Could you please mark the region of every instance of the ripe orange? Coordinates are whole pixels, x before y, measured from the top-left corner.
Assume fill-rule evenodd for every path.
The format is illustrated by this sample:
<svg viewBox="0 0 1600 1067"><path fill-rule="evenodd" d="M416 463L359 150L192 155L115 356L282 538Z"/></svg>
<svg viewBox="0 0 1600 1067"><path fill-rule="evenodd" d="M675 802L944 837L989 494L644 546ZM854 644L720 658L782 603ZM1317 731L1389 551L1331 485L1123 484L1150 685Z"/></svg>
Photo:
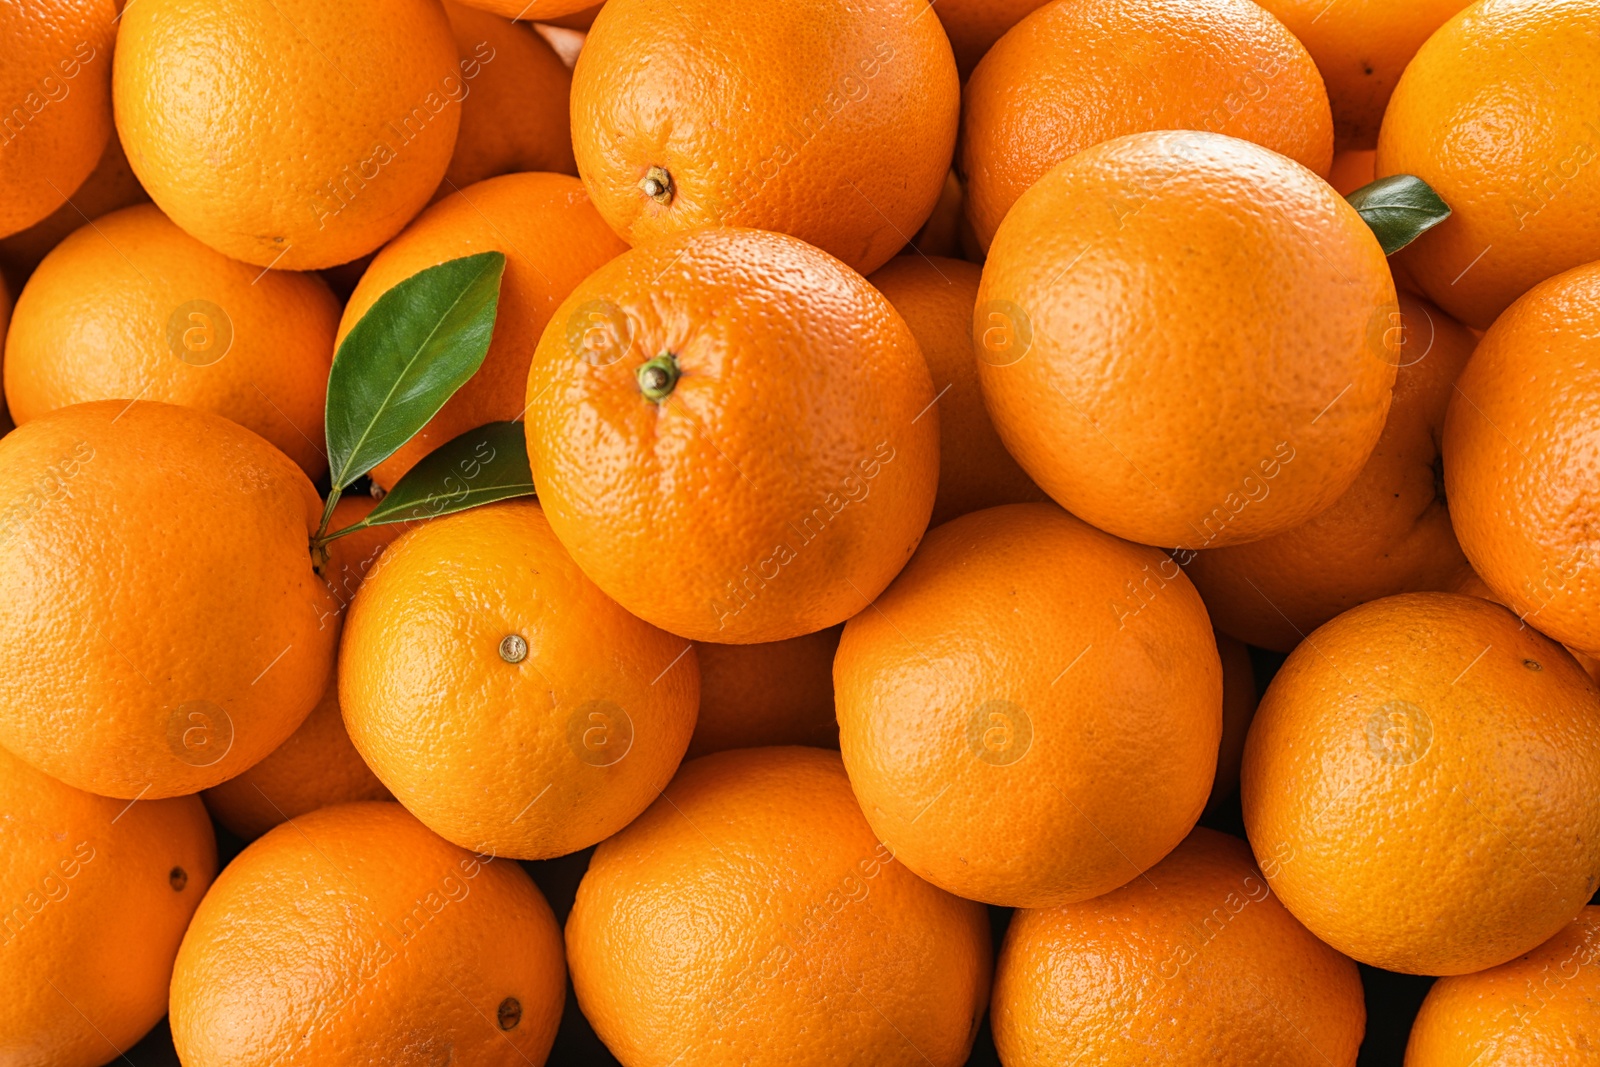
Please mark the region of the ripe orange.
<svg viewBox="0 0 1600 1067"><path fill-rule="evenodd" d="M987 250L1003 218L1026 190L1059 163L1096 144L1129 134L1153 130L1202 130L1251 140L1325 175L1333 156L1333 131L1326 93L1312 59L1282 25L1248 0L1056 0L1025 17L992 48L967 83L964 95L960 168L967 179L967 209L981 246Z"/></svg>
<svg viewBox="0 0 1600 1067"><path fill-rule="evenodd" d="M563 21L562 17L589 10L593 0L464 0L465 5L494 13L504 18L539 22L550 21L559 23Z"/></svg>
<svg viewBox="0 0 1600 1067"><path fill-rule="evenodd" d="M467 852L442 840L394 803L359 803L321 809L268 832L229 864L203 901L178 951L170 998L173 1043L185 1067L266 1067L291 1055L302 1063L471 1064L486 1067L539 1067L551 1048L563 1006L564 970L560 932L550 908L525 872L509 860Z"/></svg>
<svg viewBox="0 0 1600 1067"><path fill-rule="evenodd" d="M335 629L322 623L332 597L313 569L308 545L322 506L308 478L288 458L251 432L207 412L158 403L105 401L63 408L32 421L0 442L0 646L0 744L35 766L76 787L109 796L150 799L192 793L229 779L264 757L293 733L324 691L334 654Z"/></svg>
<svg viewBox="0 0 1600 1067"><path fill-rule="evenodd" d="M1376 181L1376 151L1371 149L1365 150L1350 149L1336 152L1327 178L1330 184L1342 197Z"/></svg>
<svg viewBox="0 0 1600 1067"><path fill-rule="evenodd" d="M867 820L899 860L920 876L966 898L1015 907L1054 906L1107 892L1155 864L1189 833L1207 800L1216 766L1221 725L1222 679L1217 650L1201 599L1171 559L1157 550L1120 541L1047 504L1022 504L975 512L935 529L890 588L845 627L834 670L842 754Z"/></svg>
<svg viewBox="0 0 1600 1067"><path fill-rule="evenodd" d="M44 219L81 185L97 165L111 134L111 58L117 31L118 5L111 0L30 0L26 3L0 5L0 53L7 57L0 71L0 100L4 101L4 126L0 144L0 237L12 235Z"/></svg>
<svg viewBox="0 0 1600 1067"><path fill-rule="evenodd" d="M889 1067L955 1067L966 1060L984 1010L991 970L990 935L984 909L918 880L872 833L857 807L837 754L804 748L767 748L718 753L688 763L651 809L595 851L565 928L574 986L585 1016L616 1057L629 1067L664 1067L678 1061L714 1067L818 1067L852 1063Z"/></svg>
<svg viewBox="0 0 1600 1067"><path fill-rule="evenodd" d="M1585 907L1571 924L1535 949L1503 965L1474 974L1443 978L1433 984L1414 1022L1405 1057L1406 1067L1515 1067L1586 1062L1600 1043L1600 973L1594 966L1600 941L1600 907Z"/></svg>
<svg viewBox="0 0 1600 1067"><path fill-rule="evenodd" d="M148 201L148 197L134 175L117 137L111 135L95 168L77 189L60 199L59 206L45 218L26 229L0 240L0 264L21 278L27 276L49 252L85 223L115 210Z"/></svg>
<svg viewBox="0 0 1600 1067"><path fill-rule="evenodd" d="M896 257L868 278L902 316L918 342L932 375L940 416L940 458L939 484L930 525L938 525L962 514L1002 504L1045 501L1049 498L1033 483L1004 448L985 409L970 339L970 329L982 272L979 266L953 259L913 255Z"/></svg>
<svg viewBox="0 0 1600 1067"><path fill-rule="evenodd" d="M1259 697L1249 650L1245 644L1220 632L1214 632L1222 670L1222 730L1219 744L1216 772L1205 811L1209 815L1220 810L1238 792L1240 767L1248 730L1256 709Z"/></svg>
<svg viewBox="0 0 1600 1067"><path fill-rule="evenodd" d="M1022 910L1013 917L997 964L992 1019L996 1046L1007 1067L1054 1067L1072 1062L1210 1067L1267 1064L1277 1067L1354 1067L1366 1024L1362 985L1356 965L1313 937L1273 896L1243 841L1199 827L1146 876L1100 897L1047 910Z"/></svg>
<svg viewBox="0 0 1600 1067"><path fill-rule="evenodd" d="M1571 921L1600 884L1600 689L1565 651L1486 599L1445 593L1413 593L1367 603L1318 628L1287 660L1261 701L1247 740L1242 771L1243 815L1255 853L1283 904L1322 940L1360 961L1390 970L1431 975L1462 974L1501 964L1535 947Z"/></svg>
<svg viewBox="0 0 1600 1067"><path fill-rule="evenodd" d="M48 1064L54 1067L92 1067L112 1060L142 1037L167 1012L167 990L178 945L193 912L216 873L216 843L202 804L190 796L130 804L84 793L45 775L0 749L0 906L0 1046L7 1064Z"/></svg>
<svg viewBox="0 0 1600 1067"><path fill-rule="evenodd" d="M302 270L334 266L370 252L395 235L427 203L450 163L466 88L448 18L438 0L390 0L380 5L332 5L316 0L276 0L264 6L251 0L140 0L127 5L119 23L113 82L117 128L134 171L157 205L185 231L231 258L257 265Z"/></svg>
<svg viewBox="0 0 1600 1067"><path fill-rule="evenodd" d="M750 644L781 640L833 626L866 607L910 557L927 524L937 485L939 417L929 374L913 335L887 300L848 267L790 236L724 228L685 234L634 249L598 270L573 290L539 344L528 381L527 436L534 477L551 526L588 576L623 607L662 628L695 640Z"/></svg>
<svg viewBox="0 0 1600 1067"><path fill-rule="evenodd" d="M3 375L4 338L12 308L10 293L3 275L0 275L0 375ZM0 439L15 428L4 400L3 393L0 393Z"/></svg>
<svg viewBox="0 0 1600 1067"><path fill-rule="evenodd" d="M595 211L579 181L563 174L528 173L503 175L466 188L432 206L373 259L347 303L339 328L340 341L384 292L419 271L454 258L491 250L506 254L493 340L480 370L446 404L424 430L371 472L375 483L390 488L418 460L457 435L492 421L511 420L522 417L524 387L532 354L555 309L581 280L628 247L612 233Z"/></svg>
<svg viewBox="0 0 1600 1067"><path fill-rule="evenodd" d="M1245 543L1300 525L1333 504L1355 480L1382 433L1396 368L1384 341L1397 300L1382 248L1360 216L1320 178L1282 156L1237 139L1194 131L1132 135L1091 148L1061 165L1019 200L997 235L985 267L972 327L985 403L1008 450L1039 485L1070 512L1123 538L1187 551Z"/></svg>
<svg viewBox="0 0 1600 1067"><path fill-rule="evenodd" d="M610 0L593 23L574 70L572 120L578 168L600 212L617 232L636 245L705 225L753 227L795 235L867 274L882 265L917 232L938 201L950 165L958 127L960 87L948 41L925 0L861 0L844 6L829 0L747 0L732 8L722 0Z"/></svg>
<svg viewBox="0 0 1600 1067"><path fill-rule="evenodd" d="M20 425L63 406L95 400L152 400L202 409L231 419L269 440L315 479L325 474L324 403L340 307L325 283L314 275L259 270L221 255L185 233L148 203L115 212L77 230L41 262L18 298L6 346L5 392L12 415Z"/></svg>
<svg viewBox="0 0 1600 1067"><path fill-rule="evenodd" d="M435 197L442 196L491 177L514 172L545 171L576 175L569 118L571 73L552 47L530 28L476 8L445 0L444 4L461 58L462 76L467 86L454 153Z"/></svg>
<svg viewBox="0 0 1600 1067"><path fill-rule="evenodd" d="M1600 40L1595 31L1600 5L1596 0L1484 0L1463 10L1429 38L1405 70L1385 114L1377 151L1377 174L1413 173L1428 182L1452 209L1453 215L1407 248L1398 259L1431 299L1468 326L1486 327L1520 295L1548 277L1600 258L1600 181L1592 172L1600 163Z"/></svg>
<svg viewBox="0 0 1600 1067"><path fill-rule="evenodd" d="M327 806L356 801L394 799L352 745L342 719L335 670L322 697L295 733L265 758L241 774L202 793L203 799L212 816L234 834L249 841L284 821ZM389 542L403 530L402 524L371 527L333 542L323 576L333 588L339 607L325 619L327 625L341 626L343 612ZM372 497L343 497L336 506L329 529L339 530L364 518L377 503Z"/></svg>
<svg viewBox="0 0 1600 1067"><path fill-rule="evenodd" d="M386 787L431 829L459 845L518 859L542 859L574 852L614 834L647 807L673 775L693 732L700 674L692 645L630 616L585 578L554 536L538 505L511 502L428 521L392 543L351 607L341 647L339 699L352 742Z"/></svg>
<svg viewBox="0 0 1600 1067"><path fill-rule="evenodd" d="M1193 554L1185 569L1204 597L1215 625L1256 646L1287 652L1319 626L1344 611L1368 601L1403 592L1448 589L1467 564L1453 531L1446 501L1440 443L1454 384L1477 342L1471 332L1428 303L1403 294L1389 339L1390 358L1398 367L1388 419L1374 451L1354 483L1335 504L1302 525L1257 542Z"/></svg>
<svg viewBox="0 0 1600 1067"><path fill-rule="evenodd" d="M736 748L797 744L837 749L838 728L834 710L832 666L842 627L833 627L808 635L766 644L734 645L696 642L701 677L699 715L685 758Z"/></svg>
<svg viewBox="0 0 1600 1067"><path fill-rule="evenodd" d="M1375 146L1386 106L1403 70L1428 37L1472 0L1413 0L1399 5L1388 0L1260 0L1261 6L1284 23L1306 47L1322 75L1331 105L1337 142L1341 148L1371 149Z"/></svg>
<svg viewBox="0 0 1600 1067"><path fill-rule="evenodd" d="M1590 654L1600 654L1600 593L1593 574L1600 542L1594 527L1600 516L1593 490L1593 474L1600 450L1600 263L1569 271L1532 289L1493 324L1457 383L1444 432L1445 480L1456 532L1472 566L1502 602L1551 637Z"/></svg>
<svg viewBox="0 0 1600 1067"><path fill-rule="evenodd" d="M956 172L952 169L947 175L938 201L929 217L907 246L910 251L901 255L920 254L930 257L963 258L962 244L963 230L968 228L964 213L964 186Z"/></svg>
<svg viewBox="0 0 1600 1067"><path fill-rule="evenodd" d="M1013 26L1024 17L1044 4L1047 0L940 0L932 6L949 37L961 79L965 81L989 49Z"/></svg>

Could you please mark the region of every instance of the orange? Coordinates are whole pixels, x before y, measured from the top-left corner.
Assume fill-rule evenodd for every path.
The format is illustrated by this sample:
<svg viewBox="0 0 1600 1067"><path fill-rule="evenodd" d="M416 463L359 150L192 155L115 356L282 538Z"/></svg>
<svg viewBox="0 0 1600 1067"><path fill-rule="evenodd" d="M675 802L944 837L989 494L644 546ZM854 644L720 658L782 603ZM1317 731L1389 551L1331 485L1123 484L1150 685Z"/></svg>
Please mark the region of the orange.
<svg viewBox="0 0 1600 1067"><path fill-rule="evenodd" d="M1133 541L1192 550L1255 541L1301 524L1332 505L1357 478L1383 429L1396 369L1385 339L1398 301L1382 249L1360 216L1321 179L1290 160L1242 140L1207 133L1159 132L1129 136L1091 148L1062 164L1018 201L990 247L972 327L985 403L1003 442L1025 471L1063 507L1096 526Z"/></svg>
<svg viewBox="0 0 1600 1067"><path fill-rule="evenodd" d="M837 754L799 747L727 751L689 762L648 812L595 850L566 926L566 941L579 1005L601 1039L626 1067L664 1067L678 1061L711 1067L822 1067L849 1063L891 1067L955 1067L965 1062L983 1014L991 968L990 933L984 909L920 881L874 836L857 807Z"/></svg>
<svg viewBox="0 0 1600 1067"><path fill-rule="evenodd" d="M0 1055L7 1064L48 1064L54 1067L90 1067L116 1060L166 1014L168 982L184 930L217 870L215 839L202 804L190 796L130 804L85 793L42 774L0 749L0 898L5 909L0 919Z"/></svg>
<svg viewBox="0 0 1600 1067"><path fill-rule="evenodd" d="M512 172L551 171L576 175L568 113L571 73L552 47L528 26L515 23L482 10L445 0L444 4L461 57L463 78L467 84L467 95L461 105L460 125L454 153L436 196L442 196L491 177Z"/></svg>
<svg viewBox="0 0 1600 1067"><path fill-rule="evenodd" d="M229 779L264 757L294 732L325 690L334 652L335 628L322 624L332 596L313 568L307 541L318 525L322 505L306 475L280 452L248 430L207 412L152 402L104 401L57 409L0 440L0 643L0 745L72 786L109 796L149 800L195 792Z"/></svg>
<svg viewBox="0 0 1600 1067"><path fill-rule="evenodd" d="M629 615L587 580L557 541L539 506L530 502L510 502L428 521L394 541L363 585L349 613L341 646L339 699L352 742L386 787L431 829L459 845L518 859L545 859L588 847L621 829L653 801L681 761L694 727L700 674L693 646Z"/></svg>
<svg viewBox="0 0 1600 1067"><path fill-rule="evenodd" d="M970 78L964 92L960 168L967 180L967 210L982 248L988 249L1003 218L1024 192L1059 163L1094 145L1128 134L1154 130L1202 130L1251 140L1325 174L1332 160L1333 134L1326 93L1310 55L1280 24L1248 0L1057 0L1028 15L995 44ZM1122 198L1139 195L1136 189L1121 191Z"/></svg>
<svg viewBox="0 0 1600 1067"><path fill-rule="evenodd" d="M1031 481L1005 449L985 410L970 339L970 328L982 273L979 266L953 259L911 255L896 257L868 278L904 318L918 342L929 367L938 401L941 463L931 526L963 514L1001 504L1044 501L1049 498Z"/></svg>
<svg viewBox="0 0 1600 1067"><path fill-rule="evenodd" d="M767 644L729 645L697 641L696 648L701 675L699 717L685 758L728 749L790 744L837 748L838 729L834 710L832 666L842 627L834 627L811 634Z"/></svg>
<svg viewBox="0 0 1600 1067"><path fill-rule="evenodd" d="M1221 726L1222 678L1216 645L1200 597L1170 558L1157 550L1120 541L1047 504L1022 504L976 512L934 529L890 589L846 625L834 669L842 754L867 820L899 860L920 876L962 897L1013 907L1049 907L1106 893L1155 864L1185 837L1202 811L1214 779Z"/></svg>
<svg viewBox="0 0 1600 1067"><path fill-rule="evenodd" d="M394 799L354 749L344 726L339 703L336 672L331 675L323 696L294 734L267 757L238 776L205 791L202 798L214 818L237 836L250 841L282 822L323 807L355 801ZM341 615L389 542L405 528L402 524L374 526L335 541L329 546L330 560L323 575L333 588L338 606L325 616L325 625L342 625ZM335 507L330 529L339 530L364 518L378 503L372 497L343 497Z"/></svg>
<svg viewBox="0 0 1600 1067"><path fill-rule="evenodd" d="M1210 1067L1353 1067L1364 1034L1365 1012L1361 979L1353 963L1313 937L1273 896L1243 841L1199 827L1146 876L1103 896L1046 910L1020 910L1012 919L997 963L992 1021L996 1046L1006 1067L1054 1067L1072 1062Z"/></svg>
<svg viewBox="0 0 1600 1067"><path fill-rule="evenodd" d="M1047 0L937 0L936 4L930 4L939 18L949 38L961 79L965 81L989 49L1013 26L1025 16L1044 4Z"/></svg>
<svg viewBox="0 0 1600 1067"><path fill-rule="evenodd" d="M1350 149L1336 153L1327 180L1342 197L1376 181L1376 151L1371 149L1363 150Z"/></svg>
<svg viewBox="0 0 1600 1067"><path fill-rule="evenodd" d="M1251 658L1246 644L1217 631L1215 635L1222 671L1222 724L1215 777L1205 811L1209 814L1219 812L1238 790L1240 765L1248 730L1258 703L1258 693Z"/></svg>
<svg viewBox="0 0 1600 1067"><path fill-rule="evenodd" d="M959 118L959 81L949 45L926 0L859 0L846 6L827 0L747 0L732 8L722 0L608 0L590 30L573 73L572 122L578 168L600 212L618 233L636 246L706 224L751 227L792 234L868 274L893 256L927 220L941 194L951 162Z"/></svg>
<svg viewBox="0 0 1600 1067"><path fill-rule="evenodd" d="M1219 628L1257 646L1287 652L1312 631L1343 611L1368 601L1403 592L1452 589L1454 579L1467 564L1453 531L1446 501L1440 443L1453 385L1477 343L1472 333L1428 303L1402 294L1388 342L1398 368L1389 415L1377 445L1354 483L1335 504L1302 525L1253 543L1195 553L1185 566Z"/></svg>
<svg viewBox="0 0 1600 1067"><path fill-rule="evenodd" d="M5 108L0 144L0 238L22 231L50 215L93 171L111 135L111 65L119 6L111 0L31 0L0 7L0 54L7 56L0 77L0 96Z"/></svg>
<svg viewBox="0 0 1600 1067"><path fill-rule="evenodd" d="M952 169L947 175L939 199L927 220L908 245L911 254L919 254L931 257L962 258L962 232L966 225L964 211L964 186L956 172Z"/></svg>
<svg viewBox="0 0 1600 1067"><path fill-rule="evenodd" d="M437 837L396 804L371 802L324 808L276 828L249 846L224 870L196 913L178 953L171 986L172 1043L186 1067L263 1067L291 1057L300 1064L471 1064L486 1067L540 1067L551 1048L563 1006L564 966L559 928L548 904L525 872L509 860L467 852Z"/></svg>
<svg viewBox="0 0 1600 1067"><path fill-rule="evenodd" d="M1402 75L1384 117L1375 157L1378 175L1413 174L1427 181L1452 209L1452 216L1416 241L1398 258L1425 293L1453 316L1474 327L1486 327L1520 295L1548 277L1600 258L1600 87L1600 0L1483 0L1461 11L1428 39Z"/></svg>
<svg viewBox="0 0 1600 1067"><path fill-rule="evenodd" d="M1600 263L1569 271L1534 288L1498 319L1482 340L1456 387L1444 430L1445 481L1455 528L1468 560L1500 601L1551 637L1590 654L1600 653L1600 593L1593 566L1600 543L1594 527L1600 516L1593 492L1593 470L1600 457Z"/></svg>
<svg viewBox="0 0 1600 1067"><path fill-rule="evenodd" d="M77 189L61 199L59 206L45 218L24 230L0 241L0 264L24 277L58 244L85 223L115 210L149 200L133 173L118 138L111 135L96 167Z"/></svg>
<svg viewBox="0 0 1600 1067"><path fill-rule="evenodd" d="M564 22L563 16L589 11L592 7L591 0L469 0L465 5L494 13L504 18L541 22L548 21L560 23Z"/></svg>
<svg viewBox="0 0 1600 1067"><path fill-rule="evenodd" d="M1386 0L1261 0L1261 6L1284 23L1307 48L1324 79L1334 120L1336 140L1340 147L1373 149L1389 98L1408 63L1429 36L1472 0L1415 0L1399 4Z"/></svg>
<svg viewBox="0 0 1600 1067"><path fill-rule="evenodd" d="M530 173L503 175L472 185L432 206L373 259L347 303L339 328L340 341L384 292L419 271L451 259L487 251L501 251L506 257L493 339L481 368L420 433L371 472L374 482L388 489L419 459L458 435L489 422L522 418L524 386L534 349L557 307L580 281L628 247L605 226L577 179L558 174Z"/></svg>
<svg viewBox="0 0 1600 1067"><path fill-rule="evenodd" d="M4 277L0 275L0 375L3 375L4 336L9 323L9 319L12 308L11 296ZM0 395L0 437L3 437L15 427L4 401L3 395Z"/></svg>
<svg viewBox="0 0 1600 1067"><path fill-rule="evenodd" d="M314 479L325 474L324 403L340 307L325 283L314 275L261 270L225 257L183 232L151 204L119 210L77 230L44 259L18 297L6 345L5 394L19 426L58 408L94 400L151 400L201 409L232 419L272 442Z"/></svg>
<svg viewBox="0 0 1600 1067"><path fill-rule="evenodd" d="M120 20L113 80L117 129L134 171L156 204L185 231L229 257L262 267L304 270L335 266L372 251L395 235L428 201L450 164L467 87L449 22L439 0L393 0L371 5L330 4L317 0L142 0L128 4Z"/></svg>
<svg viewBox="0 0 1600 1067"><path fill-rule="evenodd" d="M1242 772L1242 812L1254 850L1281 901L1319 938L1356 959L1395 972L1438 975L1463 974L1506 962L1540 944L1572 920L1600 884L1600 689L1565 651L1489 600L1449 593L1413 593L1370 602L1322 626L1291 654L1262 699L1247 739Z"/></svg>
<svg viewBox="0 0 1600 1067"><path fill-rule="evenodd" d="M1600 907L1584 907L1573 922L1540 946L1514 960L1479 973L1443 978L1433 984L1414 1022L1405 1058L1406 1067L1453 1067L1469 1063L1476 1067L1532 1067L1543 1064L1580 1063L1592 1058L1600 1042L1600 973L1594 965L1600 957Z"/></svg>
<svg viewBox="0 0 1600 1067"><path fill-rule="evenodd" d="M588 576L627 610L671 632L704 642L759 643L787 639L837 624L866 607L910 557L926 526L937 485L939 418L928 370L912 333L886 299L845 265L789 236L725 228L685 234L631 250L594 273L572 292L539 343L528 381L527 437L535 482L552 528Z"/></svg>

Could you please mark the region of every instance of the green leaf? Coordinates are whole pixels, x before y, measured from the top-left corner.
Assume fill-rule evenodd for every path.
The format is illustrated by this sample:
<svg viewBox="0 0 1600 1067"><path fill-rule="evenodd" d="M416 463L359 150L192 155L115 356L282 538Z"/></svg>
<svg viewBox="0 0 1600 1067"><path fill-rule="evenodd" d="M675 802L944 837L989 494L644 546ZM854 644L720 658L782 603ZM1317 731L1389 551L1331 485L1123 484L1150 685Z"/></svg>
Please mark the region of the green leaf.
<svg viewBox="0 0 1600 1067"><path fill-rule="evenodd" d="M384 460L420 430L481 365L491 339L506 256L496 250L459 258L422 270L382 294L345 337L336 354L328 382L325 423L333 490L340 490Z"/></svg>
<svg viewBox="0 0 1600 1067"><path fill-rule="evenodd" d="M330 535L330 540L365 527L430 519L502 500L530 495L535 493L522 422L494 422L457 436L425 457L406 473L362 522Z"/></svg>
<svg viewBox="0 0 1600 1067"><path fill-rule="evenodd" d="M1349 194L1346 199L1354 207L1378 238L1385 254L1392 255L1450 216L1452 210L1424 180L1412 175L1400 174L1380 179Z"/></svg>

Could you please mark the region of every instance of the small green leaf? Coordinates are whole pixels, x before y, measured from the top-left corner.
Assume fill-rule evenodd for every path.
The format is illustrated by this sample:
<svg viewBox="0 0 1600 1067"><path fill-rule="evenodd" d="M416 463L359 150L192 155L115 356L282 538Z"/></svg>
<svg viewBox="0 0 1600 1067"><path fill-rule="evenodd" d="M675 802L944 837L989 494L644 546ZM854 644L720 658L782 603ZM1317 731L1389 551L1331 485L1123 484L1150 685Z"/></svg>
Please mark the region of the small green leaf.
<svg viewBox="0 0 1600 1067"><path fill-rule="evenodd" d="M331 535L329 540L366 527L430 519L502 500L530 495L535 493L522 422L494 422L457 436L425 457L406 473L362 522Z"/></svg>
<svg viewBox="0 0 1600 1067"><path fill-rule="evenodd" d="M1400 174L1380 179L1349 194L1346 199L1354 207L1378 238L1385 254L1392 255L1450 216L1452 210L1424 180L1412 175Z"/></svg>
<svg viewBox="0 0 1600 1067"><path fill-rule="evenodd" d="M422 270L382 294L345 337L336 354L328 382L325 423L333 489L339 491L383 461L420 430L481 365L491 339L506 256L496 250L459 258Z"/></svg>

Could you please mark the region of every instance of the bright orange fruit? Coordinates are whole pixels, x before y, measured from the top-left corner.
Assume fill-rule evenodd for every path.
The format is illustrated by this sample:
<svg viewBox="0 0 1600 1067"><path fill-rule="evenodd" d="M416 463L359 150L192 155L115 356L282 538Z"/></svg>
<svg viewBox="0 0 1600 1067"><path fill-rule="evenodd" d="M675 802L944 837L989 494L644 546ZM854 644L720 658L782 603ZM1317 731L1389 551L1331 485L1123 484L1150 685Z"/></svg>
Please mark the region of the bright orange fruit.
<svg viewBox="0 0 1600 1067"><path fill-rule="evenodd" d="M832 666L842 627L836 627L773 643L736 645L695 642L701 677L699 714L685 759L734 748L797 744L836 749L838 730L834 707Z"/></svg>

